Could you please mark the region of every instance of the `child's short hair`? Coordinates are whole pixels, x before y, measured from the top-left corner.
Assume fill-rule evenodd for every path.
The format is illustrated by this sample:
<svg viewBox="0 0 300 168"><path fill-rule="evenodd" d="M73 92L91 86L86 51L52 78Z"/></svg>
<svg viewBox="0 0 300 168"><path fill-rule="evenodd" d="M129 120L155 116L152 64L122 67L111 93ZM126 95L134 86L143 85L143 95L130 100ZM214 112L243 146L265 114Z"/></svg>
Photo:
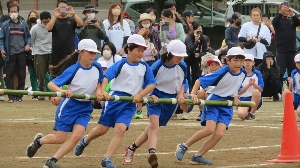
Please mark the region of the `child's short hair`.
<svg viewBox="0 0 300 168"><path fill-rule="evenodd" d="M131 51L136 48L140 47L141 46L133 43L127 43L127 45L126 43L124 47L124 51L127 55L128 53L128 49ZM145 48L146 50L146 47Z"/></svg>
<svg viewBox="0 0 300 168"><path fill-rule="evenodd" d="M226 57L229 59L227 60L230 60L234 58L237 59L243 59L244 61L245 57L246 56L240 55L230 55Z"/></svg>

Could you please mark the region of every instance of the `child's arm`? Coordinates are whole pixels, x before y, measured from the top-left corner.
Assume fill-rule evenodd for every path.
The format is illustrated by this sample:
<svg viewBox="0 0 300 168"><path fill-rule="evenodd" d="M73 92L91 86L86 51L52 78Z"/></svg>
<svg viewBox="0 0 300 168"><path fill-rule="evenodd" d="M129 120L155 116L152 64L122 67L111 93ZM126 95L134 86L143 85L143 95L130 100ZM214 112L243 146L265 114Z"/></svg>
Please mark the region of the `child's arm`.
<svg viewBox="0 0 300 168"><path fill-rule="evenodd" d="M293 79L290 77L288 77L287 80L289 83L288 89L292 92L293 86Z"/></svg>
<svg viewBox="0 0 300 168"><path fill-rule="evenodd" d="M104 77L103 81L101 85L101 87L102 93L106 100L109 100L110 99L110 95L106 92L106 87L108 83L108 81L107 77Z"/></svg>
<svg viewBox="0 0 300 168"><path fill-rule="evenodd" d="M178 104L180 104L184 103L184 85L186 84L182 84L182 85L177 96L178 102Z"/></svg>
<svg viewBox="0 0 300 168"><path fill-rule="evenodd" d="M99 83L97 84L96 93L97 101L100 103L102 101L102 97L103 97L101 83Z"/></svg>
<svg viewBox="0 0 300 168"><path fill-rule="evenodd" d="M198 101L197 92L200 87L201 83L200 83L199 79L197 79L194 85L192 90L191 95L193 102L193 103L197 103Z"/></svg>
<svg viewBox="0 0 300 168"><path fill-rule="evenodd" d="M246 92L249 88L250 87L253 85L254 85L255 81L256 80L252 78L248 81L250 82L238 92L238 95L241 95Z"/></svg>
<svg viewBox="0 0 300 168"><path fill-rule="evenodd" d="M263 90L258 84L254 83L253 85L255 89L259 90L259 92L262 92Z"/></svg>
<svg viewBox="0 0 300 168"><path fill-rule="evenodd" d="M146 96L155 89L156 85L157 84L151 84L147 85L145 89L144 89L140 92L139 93L134 95L134 98L133 103L139 103L139 102L141 98Z"/></svg>
<svg viewBox="0 0 300 168"><path fill-rule="evenodd" d="M48 84L48 88L53 91L56 92L64 92L65 93L67 98L70 98L72 96L72 92L69 90L64 90L56 85L54 82L50 81Z"/></svg>

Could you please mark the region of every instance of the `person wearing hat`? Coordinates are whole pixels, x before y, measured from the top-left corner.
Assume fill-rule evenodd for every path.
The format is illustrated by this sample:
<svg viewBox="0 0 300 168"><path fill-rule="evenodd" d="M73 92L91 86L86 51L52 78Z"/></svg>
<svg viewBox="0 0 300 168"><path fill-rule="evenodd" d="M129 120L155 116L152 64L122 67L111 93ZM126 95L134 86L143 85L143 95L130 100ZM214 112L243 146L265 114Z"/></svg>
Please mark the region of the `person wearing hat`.
<svg viewBox="0 0 300 168"><path fill-rule="evenodd" d="M291 76L290 78L289 76L287 80L289 84L288 89L285 89L283 93L283 104L285 107L285 96L287 92L293 92L293 99L294 111L295 109L297 114L300 118L300 87L299 83L300 79L300 72L299 74L300 66L300 54L298 54L294 57L294 61L295 63L296 69L292 71Z"/></svg>
<svg viewBox="0 0 300 168"><path fill-rule="evenodd" d="M245 57L244 52L241 48L236 47L232 47L227 53L228 65L220 69L209 75L204 76L198 79L195 83L191 93L191 96L194 103L197 103L199 100L197 96L197 92L201 85L204 89L210 86L216 86L211 91L211 93L207 100L217 100L230 101L234 105L239 105L239 98L238 91L243 81L246 76L246 72L242 68ZM193 164L206 164L211 165L213 162L204 158L203 155L216 145L225 133L232 119L233 115L233 108L230 106L207 106L205 111L202 112L201 121L201 125L206 126L205 128L198 131L187 141L178 145L175 154L177 159L181 161L183 159L184 155L190 146L207 136L212 135L203 145L196 154L192 156L190 163Z"/></svg>
<svg viewBox="0 0 300 168"><path fill-rule="evenodd" d="M254 61L254 56L251 54L245 54L246 57L244 61L244 69L246 70L247 74L247 75L242 84L239 92L238 95L240 95L240 100L243 101L251 101L256 103L256 105L252 107L238 107L237 110L237 114L240 119L245 120L251 120L255 119L255 112L260 108L262 104L262 100L261 93L263 91L264 87L264 83L263 78L261 72L255 69L254 66L255 62Z"/></svg>
<svg viewBox="0 0 300 168"><path fill-rule="evenodd" d="M236 46L236 45L239 41L238 35L240 31L241 28L242 18L241 14L237 12L235 12L232 16L232 21L231 25L227 28L226 27L225 34L225 39L226 45L227 45L229 49Z"/></svg>
<svg viewBox="0 0 300 168"><path fill-rule="evenodd" d="M161 42L159 35L159 32L156 27L153 26L154 22L153 16L152 18L151 15L146 13L142 13L144 14L141 14L139 20L137 21L138 27L135 29L134 34L138 34L139 30L143 28L149 28L150 30L150 43L151 41L154 45L156 50L159 51L160 51L162 47ZM156 54L157 58L159 57L159 54Z"/></svg>
<svg viewBox="0 0 300 168"><path fill-rule="evenodd" d="M167 47L167 52L161 55L161 59L156 61L151 68L157 82L156 88L154 90L150 95L154 100L154 104L150 104L147 106L148 114L150 120L149 124L141 135L137 139L134 143L126 148L125 153L124 160L124 164L133 164L133 155L137 148L144 144L148 139L148 160L150 167L154 168L158 168L158 158L156 154L157 140L157 134L160 126L166 126L173 114L176 109L177 104L157 104L157 98L178 98L178 104L182 104L184 100L183 94L184 92L184 85L186 77L186 73L187 69L186 64L181 60L189 55L186 52L186 46L182 41L178 40L172 40Z"/></svg>
<svg viewBox="0 0 300 168"><path fill-rule="evenodd" d="M194 12L190 10L187 10L183 12L182 17L184 30L186 34L188 34L192 32L193 31L192 24L194 20Z"/></svg>
<svg viewBox="0 0 300 168"><path fill-rule="evenodd" d="M264 53L264 55L262 63L257 66L256 69L261 72L264 82L264 89L262 93L262 97L272 97L273 95L273 101L279 101L279 98L278 93L281 93L282 91L282 85L280 81L280 67L278 66L273 53L269 51L268 51Z"/></svg>
<svg viewBox="0 0 300 168"><path fill-rule="evenodd" d="M133 96L133 102L109 101L105 104L105 109L98 122L98 125L90 131L88 135L83 137L77 145L74 151L77 156L81 155L88 144L93 140L105 134L109 130L110 126L119 131L114 131L114 135L111 141L104 158L101 162L101 167L116 167L111 161L111 158L115 153L122 142L125 132L129 128L131 121L136 109L136 105L141 99L143 97L147 96L156 86L156 82L151 69L144 61L142 61L143 52L147 47L144 39L141 35L135 34L128 37L127 43L124 47L127 58L121 60L112 65L105 73L102 85L102 92L107 101L112 96ZM111 91L109 95L105 89L110 80L115 79L111 86ZM139 91L144 87L143 91Z"/></svg>
<svg viewBox="0 0 300 168"><path fill-rule="evenodd" d="M83 14L86 16L82 20L84 24L83 27L82 27L76 31L78 35L79 40L86 39L91 39L97 44L97 48L99 52L101 49L101 40L104 40L106 36L104 26L101 20L97 19L95 16L98 12L93 5L89 4L90 5L86 5L82 13ZM95 60L98 60L100 57L100 53L96 56Z"/></svg>
<svg viewBox="0 0 300 168"><path fill-rule="evenodd" d="M96 43L90 39L82 39L78 45L78 51L70 55L56 66L54 67L50 67L50 74L55 77L47 86L54 92L65 92L66 98L62 98L52 97L51 102L55 105L59 104L56 111L54 130L56 130L56 134L49 134L45 136L40 133L36 134L32 143L27 148L27 156L32 158L41 146L47 144L63 144L53 156L45 163L44 167L56 168L59 167L56 162L61 158L72 150L80 139L83 135L90 120L90 115L93 110L90 100L81 99L83 100L71 98L72 94L81 94L96 95L97 101L101 101L103 96L101 92L101 84L103 79L103 75L101 65L98 63L93 61L98 52ZM68 85L68 90L62 90L62 85ZM72 132L71 139L66 140L69 132Z"/></svg>
<svg viewBox="0 0 300 168"><path fill-rule="evenodd" d="M185 44L187 47L187 52L189 56L186 58L184 60L187 65L188 69L187 73L189 86L190 90L191 90L196 80L200 77L201 73L200 66L201 61L201 57L205 55L207 51L207 42L205 36L204 37L203 32L202 25L198 22L193 22L192 27L193 25L193 32L187 35L185 39ZM190 75L192 72L192 80L190 80ZM191 68L191 73L190 71Z"/></svg>

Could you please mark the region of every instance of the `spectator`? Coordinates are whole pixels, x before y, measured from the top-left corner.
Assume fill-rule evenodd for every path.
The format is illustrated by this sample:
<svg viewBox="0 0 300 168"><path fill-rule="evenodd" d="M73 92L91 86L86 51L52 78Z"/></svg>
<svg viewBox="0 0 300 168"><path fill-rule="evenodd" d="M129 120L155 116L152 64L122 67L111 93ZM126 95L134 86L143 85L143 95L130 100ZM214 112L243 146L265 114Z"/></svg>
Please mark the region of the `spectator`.
<svg viewBox="0 0 300 168"><path fill-rule="evenodd" d="M187 77L190 90L191 90L196 80L200 77L201 73L200 69L201 57L206 54L207 48L207 42L202 32L202 26L199 22L194 22L193 25L193 32L187 35L186 39L185 40L185 44L187 48L187 51L188 57L184 60L187 65ZM191 69L192 77L192 81L190 78L190 71Z"/></svg>
<svg viewBox="0 0 300 168"><path fill-rule="evenodd" d="M134 33L135 29L135 25L133 21L131 19L130 15L124 11L123 14L124 21L125 19L128 23L132 34Z"/></svg>
<svg viewBox="0 0 300 168"><path fill-rule="evenodd" d="M280 68L280 80L283 81L283 77L285 73L285 72L287 68L287 73L289 78L290 76L292 71L296 68L294 62L294 57L296 54L296 43L295 39L296 35L296 26L300 26L300 22L296 15L294 15L294 13L290 8L290 7L285 6L282 2L279 6L279 14L273 18L272 23L274 27L276 35L275 37L276 43L276 52L277 50L276 61L277 61Z"/></svg>
<svg viewBox="0 0 300 168"><path fill-rule="evenodd" d="M0 57L0 89L4 89L4 84L5 86L3 74L4 75L3 71L4 69L3 70L4 65L4 61L2 57ZM4 101L5 99L4 100L4 95L1 95L0 93L0 101Z"/></svg>
<svg viewBox="0 0 300 168"><path fill-rule="evenodd" d="M104 20L103 23L105 28L106 34L109 39L109 41L113 43L114 44L116 48L117 54L123 57L126 57L126 54L124 53L124 49L123 47L127 42L128 37L131 35L131 31L128 22L123 20L123 16L121 13L122 9L120 4L114 3L112 3L109 8L108 17L108 19Z"/></svg>
<svg viewBox="0 0 300 168"><path fill-rule="evenodd" d="M52 43L51 66L55 66L68 55L72 54L75 50L74 39L75 34L75 30L76 28L80 28L83 24L83 23L80 17L76 15L74 11L72 6L69 6L68 1L64 0L60 0L57 4L57 8L54 11L54 15L49 22L46 27L49 32L52 32ZM70 16L72 17L68 17L68 14L72 15Z"/></svg>
<svg viewBox="0 0 300 168"><path fill-rule="evenodd" d="M1 16L0 19L0 28L1 26L5 21L10 20L10 15L9 14L5 14ZM9 5L14 4L19 6L20 2L19 0L7 0L7 1L6 5L8 9ZM22 16L18 16L20 19L25 20Z"/></svg>
<svg viewBox="0 0 300 168"><path fill-rule="evenodd" d="M177 5L175 1L173 0L167 0L164 4L164 9L168 9L171 10L172 14L173 12L173 18L176 22L181 23L182 23L184 30L188 29L188 25L184 23L186 22L183 21L183 18L180 17L179 14L176 9Z"/></svg>
<svg viewBox="0 0 300 168"><path fill-rule="evenodd" d="M107 68L108 68L114 64L115 63L122 59L122 57L118 55L117 56L116 49L116 48L113 43L112 43L108 41L109 42L105 42L101 50L99 51L102 53L102 57L101 57L96 61L100 63L101 61L105 61L107 64Z"/></svg>
<svg viewBox="0 0 300 168"><path fill-rule="evenodd" d="M7 89L14 89L14 75L16 71L18 78L18 83L17 90L25 90L26 64L26 51L30 51L31 37L28 26L24 20L18 18L19 10L19 6L15 5L16 4L12 4L8 7L8 11L11 18L10 20L4 22L1 27L0 36L0 47L1 53L3 58L6 63L6 83ZM23 101L21 95L8 95L9 100L7 101L11 103L15 101L19 102Z"/></svg>
<svg viewBox="0 0 300 168"><path fill-rule="evenodd" d="M185 34L189 34L193 32L192 24L194 20L194 15L193 11L189 10L185 10L187 11L184 11L182 15L183 16L182 20L184 25L185 24L188 26L183 26L184 28Z"/></svg>
<svg viewBox="0 0 300 168"><path fill-rule="evenodd" d="M261 72L264 82L264 89L262 93L262 97L269 97L273 96L273 101L279 101L278 90L280 87L279 81L280 73L280 67L277 65L274 54L272 52L268 51L264 53L263 61L262 63L258 65L256 69Z"/></svg>
<svg viewBox="0 0 300 168"><path fill-rule="evenodd" d="M271 51L273 53L277 53L276 50L275 34L275 30L272 24L272 20L271 22L270 17L268 14L263 14L262 17L262 24L266 25L269 28L271 36L271 44L268 46L266 46L267 51Z"/></svg>
<svg viewBox="0 0 300 168"><path fill-rule="evenodd" d="M226 27L225 34L225 41L228 48L229 49L236 46L236 45L239 41L238 35L240 31L241 27L242 17L240 13L236 12L232 15L232 23L227 29Z"/></svg>
<svg viewBox="0 0 300 168"><path fill-rule="evenodd" d="M105 29L103 24L102 21L96 18L95 17L95 16L98 12L93 5L89 4L90 5L86 5L82 13L83 14L85 15L85 18L82 20L84 24L83 27L82 27L76 31L78 35L79 41L80 41L83 39L91 39L97 44L97 48L99 52L101 49L101 40L104 40L105 36ZM98 53L95 59L96 60L98 60L100 57L100 53Z"/></svg>
<svg viewBox="0 0 300 168"><path fill-rule="evenodd" d="M143 59L149 66L153 66L151 65L156 61L156 57L155 57L158 53L156 49L155 48L154 44L151 42L150 41L150 35L151 37L150 29L148 28L143 28L137 33L142 36L143 36L146 42L146 44L148 48L145 51L144 49L143 56L142 60Z"/></svg>
<svg viewBox="0 0 300 168"><path fill-rule="evenodd" d="M156 10L152 8L149 8L144 12L150 15L154 22L156 21L156 17L157 15Z"/></svg>
<svg viewBox="0 0 300 168"><path fill-rule="evenodd" d="M159 37L159 33L157 28L153 26L154 21L150 14L144 13L140 15L140 19L137 21L138 25L138 26L134 32L134 34L136 34L141 30L139 29L145 28L149 28L150 32L150 42L154 44L156 50L159 51L160 51L162 47L161 45L161 41ZM156 54L157 58L159 57L159 54Z"/></svg>
<svg viewBox="0 0 300 168"><path fill-rule="evenodd" d="M299 53L300 51L300 25L296 27L296 43L297 53ZM300 21L300 14L297 15L297 16Z"/></svg>
<svg viewBox="0 0 300 168"><path fill-rule="evenodd" d="M32 41L32 53L34 56L34 65L36 73L38 80L39 91L43 91L44 92L46 91L46 87L50 80L49 74L48 74L51 55L52 37L52 33L50 32L46 29L46 25L50 22L51 18L51 14L46 11L44 11L40 13L40 20L36 25L32 27L30 33L31 33ZM40 100L45 100L45 96L41 96L37 99Z"/></svg>
<svg viewBox="0 0 300 168"><path fill-rule="evenodd" d="M27 57L26 62L27 68L28 66L28 70L30 77L30 81L32 89L32 91L38 91L37 75L34 66L34 57L32 51L32 47L31 50L28 52L26 52ZM28 27L30 31L32 27L37 24L37 20L41 17L39 17L39 12L37 10L33 10L29 12L26 22L28 26ZM32 100L38 100L38 96L34 96L33 95Z"/></svg>
<svg viewBox="0 0 300 168"><path fill-rule="evenodd" d="M211 53L212 54L213 54L214 56L216 51L212 48L211 49L210 43L211 45L210 40L211 39L207 36L205 36L205 38L207 42L207 52Z"/></svg>
<svg viewBox="0 0 300 168"><path fill-rule="evenodd" d="M255 60L255 66L258 66L263 60L263 53L267 51L265 45L269 45L271 40L271 36L268 27L263 24L260 23L262 14L261 15L261 10L258 8L253 8L250 12L251 21L244 24L243 25L238 36L240 42L244 42L244 47L245 54L251 54L254 56Z"/></svg>
<svg viewBox="0 0 300 168"><path fill-rule="evenodd" d="M184 36L184 30L182 24L177 22L173 19L173 13L168 9L164 9L162 12L161 16L162 20L160 31L160 38L163 44L162 43L163 50L160 52L162 53L166 52L166 45L171 41L176 39L180 40L184 42L185 37ZM168 23L166 27L166 30L162 30L162 25L166 23Z"/></svg>

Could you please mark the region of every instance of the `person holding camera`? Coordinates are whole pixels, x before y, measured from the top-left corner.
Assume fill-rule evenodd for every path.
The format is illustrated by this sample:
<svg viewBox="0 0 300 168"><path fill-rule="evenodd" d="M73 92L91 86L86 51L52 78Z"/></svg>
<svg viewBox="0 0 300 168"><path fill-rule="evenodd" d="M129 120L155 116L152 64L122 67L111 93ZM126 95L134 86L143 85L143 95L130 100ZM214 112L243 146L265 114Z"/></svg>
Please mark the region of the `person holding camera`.
<svg viewBox="0 0 300 168"><path fill-rule="evenodd" d="M75 50L74 39L75 34L75 30L76 28L80 28L83 24L82 19L74 12L73 7L69 5L67 0L61 0L57 3L57 7L54 11L54 15L49 22L46 27L49 32L52 32L52 44L51 65L55 66L68 55L72 54ZM68 17L68 13L70 16L72 17Z"/></svg>
<svg viewBox="0 0 300 168"><path fill-rule="evenodd" d="M201 73L200 69L201 57L206 54L207 50L207 43L206 39L203 34L202 29L202 25L198 22L193 22L192 26L193 28L193 32L187 35L186 40L185 38L185 43L187 47L187 51L188 57L184 60L187 65L187 76L188 82L190 86L190 90L191 90L196 80L200 77ZM191 70L192 76L192 80L190 80L190 68Z"/></svg>
<svg viewBox="0 0 300 168"><path fill-rule="evenodd" d="M86 5L82 13L82 15L83 13L86 17L82 20L84 24L80 29L77 29L77 30L79 41L83 39L91 39L97 44L97 48L99 52L101 49L101 40L104 40L106 36L105 33L105 29L103 24L101 20L97 19L95 16L98 12L93 5L89 4L90 5ZM98 53L95 59L96 60L98 60L100 57L100 53Z"/></svg>
<svg viewBox="0 0 300 168"><path fill-rule="evenodd" d="M263 24L260 23L262 15L261 10L258 8L253 8L250 12L251 21L246 23L242 25L240 32L238 36L239 37L239 41L244 43L244 50L245 54L251 54L253 55L255 59L255 66L259 65L263 60L263 53L267 51L266 49L266 45L270 45L271 41L271 35L269 30L267 26Z"/></svg>

